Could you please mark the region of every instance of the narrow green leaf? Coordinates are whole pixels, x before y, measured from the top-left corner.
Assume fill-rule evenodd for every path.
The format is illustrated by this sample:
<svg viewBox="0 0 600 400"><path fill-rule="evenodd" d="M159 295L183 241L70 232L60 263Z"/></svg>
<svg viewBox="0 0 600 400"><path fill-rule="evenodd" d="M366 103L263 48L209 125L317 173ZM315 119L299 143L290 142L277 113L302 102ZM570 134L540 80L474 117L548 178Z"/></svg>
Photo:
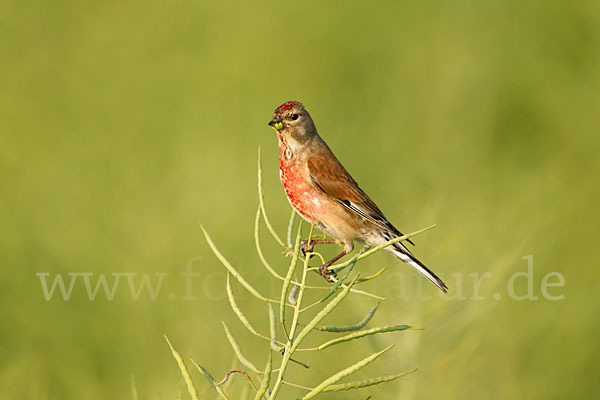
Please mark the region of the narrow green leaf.
<svg viewBox="0 0 600 400"><path fill-rule="evenodd" d="M206 379L210 384L210 386L214 388L217 392L218 393L220 398L225 400L229 400L220 386L215 386L215 381L211 374L202 366L194 361L190 356L189 358L192 363L196 368Z"/></svg>
<svg viewBox="0 0 600 400"><path fill-rule="evenodd" d="M316 325L336 307L350 292L350 288L354 285L355 282L358 277L358 274L341 292L318 313L315 316L303 329L297 336L291 348L291 354L295 351L304 338L314 329Z"/></svg>
<svg viewBox="0 0 600 400"><path fill-rule="evenodd" d="M389 382L414 372L418 369L414 369L412 370L393 375L379 377L345 383L341 384L331 385L325 388L323 392L348 390L364 388L386 382Z"/></svg>
<svg viewBox="0 0 600 400"><path fill-rule="evenodd" d="M364 291L358 289L352 288L351 291L353 293L362 295L370 297L381 301L387 300L383 297ZM362 253L359 253L359 254L351 259L347 265L351 264L349 263L354 263L360 259L360 254ZM336 284L341 281L342 281L342 279L338 279L332 276L329 277L336 283ZM346 284L342 283L339 285L343 288L347 287L346 286ZM356 283L358 283L362 279L358 278Z"/></svg>
<svg viewBox="0 0 600 400"><path fill-rule="evenodd" d="M269 388L271 378L272 366L272 353L269 349L268 354L268 358L267 363L265 368L264 377L261 383L261 385L255 396L255 400L259 400L263 398L263 397L267 392Z"/></svg>
<svg viewBox="0 0 600 400"><path fill-rule="evenodd" d="M261 149L259 146L258 153L258 191L260 207L267 227L270 232L276 241L283 247L287 249L287 247L276 232L270 223L270 222L266 213L264 202L263 188L262 183L262 176L261 153Z"/></svg>
<svg viewBox="0 0 600 400"><path fill-rule="evenodd" d="M243 355L239 346L237 342L231 333L224 321L222 321L223 326L227 337L233 349L235 354L241 363L256 373L259 373L259 371L255 365Z"/></svg>
<svg viewBox="0 0 600 400"><path fill-rule="evenodd" d="M221 262L226 268L233 276L237 280L252 294L259 299L263 301L267 301L266 297L262 295L248 283L219 251L203 226L200 224L202 230L209 245L213 252Z"/></svg>
<svg viewBox="0 0 600 400"><path fill-rule="evenodd" d="M262 247L260 241L260 222L261 210L259 206L255 220L255 245L259 258L267 270L276 278L281 280L285 279L280 275L278 274L266 259L262 251Z"/></svg>
<svg viewBox="0 0 600 400"><path fill-rule="evenodd" d="M378 277L384 272L388 269L387 265L386 267L383 267L374 274L366 277L364 278L360 278L358 281L357 279L357 283L360 283L368 281L374 279Z"/></svg>
<svg viewBox="0 0 600 400"><path fill-rule="evenodd" d="M260 337L261 335L254 329L237 304L233 293L231 288L230 279L230 275L228 272L226 282L226 289L230 304L234 312L238 317L244 326L252 333L256 336Z"/></svg>
<svg viewBox="0 0 600 400"><path fill-rule="evenodd" d="M367 330L355 332L329 341L317 347L317 350L322 350L329 347L340 343L345 342L364 337L376 334L383 333L398 331L402 331L411 328L410 326L406 325L396 325L394 326L378 327Z"/></svg>
<svg viewBox="0 0 600 400"><path fill-rule="evenodd" d="M285 307L287 295L287 291L289 287L293 274L295 270L299 254L300 248L300 242L302 226L302 223L300 223L297 230L297 234L295 242L294 251L291 262L286 275L283 282L280 300L280 316L279 314L280 322L285 330Z"/></svg>
<svg viewBox="0 0 600 400"><path fill-rule="evenodd" d="M299 286L294 285L290 291L288 298L288 301L291 305L295 305L297 300L298 290L299 292Z"/></svg>
<svg viewBox="0 0 600 400"><path fill-rule="evenodd" d="M370 310L367 314L361 321L354 325L340 326L325 326L316 328L321 331L334 332L339 332L356 331L362 329L368 323L375 313L379 306L379 302L374 308Z"/></svg>
<svg viewBox="0 0 600 400"><path fill-rule="evenodd" d="M292 210L287 230L287 239L286 243L288 248L292 249L292 243L293 227L295 219L296 213L294 209L292 209Z"/></svg>
<svg viewBox="0 0 600 400"><path fill-rule="evenodd" d="M372 362L384 353L391 349L394 345L391 345L379 352L374 353L358 362L333 375L322 382L316 387L308 393L302 398L306 400L312 398L318 394L324 391L327 387L335 384L344 378L350 375L364 367Z"/></svg>
<svg viewBox="0 0 600 400"><path fill-rule="evenodd" d="M354 287L351 291L352 293L357 294L363 295L380 301L386 301L386 298L381 296L370 293L359 289L354 289ZM342 288L346 287L345 286L345 284L341 284Z"/></svg>
<svg viewBox="0 0 600 400"><path fill-rule="evenodd" d="M337 280L329 291L321 300L321 302L325 302L340 286L347 277L357 263L357 259L355 258L354 262L349 265L345 270L342 276Z"/></svg>
<svg viewBox="0 0 600 400"><path fill-rule="evenodd" d="M271 307L271 304L268 305L269 313L270 330L271 344L271 348L276 351L278 352L281 350L277 344L276 345L277 339L277 331L275 314L272 306Z"/></svg>
<svg viewBox="0 0 600 400"><path fill-rule="evenodd" d="M198 394L194 384L192 380L188 370L180 354L174 349L166 335L163 335L180 369L181 374L184 379L189 394L192 400L198 400Z"/></svg>

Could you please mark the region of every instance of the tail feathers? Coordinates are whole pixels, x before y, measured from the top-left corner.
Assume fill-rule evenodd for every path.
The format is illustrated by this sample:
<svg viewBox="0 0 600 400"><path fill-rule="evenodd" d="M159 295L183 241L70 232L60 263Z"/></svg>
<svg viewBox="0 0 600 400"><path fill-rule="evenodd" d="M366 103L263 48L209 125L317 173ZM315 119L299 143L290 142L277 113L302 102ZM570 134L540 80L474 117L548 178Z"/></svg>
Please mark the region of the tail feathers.
<svg viewBox="0 0 600 400"><path fill-rule="evenodd" d="M444 282L410 253L401 243L396 243L386 248L389 251L406 263L410 265L421 274L435 285L446 294L448 289Z"/></svg>

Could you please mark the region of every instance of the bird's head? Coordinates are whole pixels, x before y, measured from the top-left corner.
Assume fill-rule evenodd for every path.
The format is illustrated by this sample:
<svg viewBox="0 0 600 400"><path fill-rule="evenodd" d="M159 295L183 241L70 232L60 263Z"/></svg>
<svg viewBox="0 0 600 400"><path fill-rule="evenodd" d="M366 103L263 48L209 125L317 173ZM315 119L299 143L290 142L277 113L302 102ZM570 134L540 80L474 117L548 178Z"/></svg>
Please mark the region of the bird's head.
<svg viewBox="0 0 600 400"><path fill-rule="evenodd" d="M315 126L309 114L301 103L296 101L288 101L275 109L272 120L267 124L275 130L277 134L282 136L289 140L292 140L301 145L308 143L317 133Z"/></svg>

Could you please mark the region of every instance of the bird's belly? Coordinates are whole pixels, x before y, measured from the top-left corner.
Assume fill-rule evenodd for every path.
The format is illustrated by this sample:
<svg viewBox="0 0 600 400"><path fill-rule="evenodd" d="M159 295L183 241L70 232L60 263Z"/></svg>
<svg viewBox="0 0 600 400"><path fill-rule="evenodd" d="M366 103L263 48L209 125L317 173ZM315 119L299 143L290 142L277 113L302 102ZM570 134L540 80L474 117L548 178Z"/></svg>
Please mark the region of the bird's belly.
<svg viewBox="0 0 600 400"><path fill-rule="evenodd" d="M342 241L351 240L362 240L361 232L364 230L364 221L348 210L333 199L327 198L327 202L320 208L319 228L328 235Z"/></svg>

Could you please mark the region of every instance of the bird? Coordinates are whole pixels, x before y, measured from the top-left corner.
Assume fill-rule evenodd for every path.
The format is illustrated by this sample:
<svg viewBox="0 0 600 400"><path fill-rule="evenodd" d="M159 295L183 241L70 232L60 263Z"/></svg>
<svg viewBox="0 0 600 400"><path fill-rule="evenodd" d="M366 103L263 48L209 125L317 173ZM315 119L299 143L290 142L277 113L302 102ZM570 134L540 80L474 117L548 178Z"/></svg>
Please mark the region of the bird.
<svg viewBox="0 0 600 400"><path fill-rule="evenodd" d="M308 253L312 252L316 244L338 243L343 245L343 251L320 266L319 273L329 281L335 272L327 268L354 249L354 240L369 246L377 246L403 235L384 215L382 211L361 188L340 162L319 134L312 118L303 105L297 101L287 101L275 109L272 118L268 123L275 131L278 139L279 153L279 175L286 195L292 207L302 218L335 240L311 240L303 242L303 252ZM445 283L433 272L415 257L403 243L397 242L384 249L412 267L445 293L448 289Z"/></svg>

